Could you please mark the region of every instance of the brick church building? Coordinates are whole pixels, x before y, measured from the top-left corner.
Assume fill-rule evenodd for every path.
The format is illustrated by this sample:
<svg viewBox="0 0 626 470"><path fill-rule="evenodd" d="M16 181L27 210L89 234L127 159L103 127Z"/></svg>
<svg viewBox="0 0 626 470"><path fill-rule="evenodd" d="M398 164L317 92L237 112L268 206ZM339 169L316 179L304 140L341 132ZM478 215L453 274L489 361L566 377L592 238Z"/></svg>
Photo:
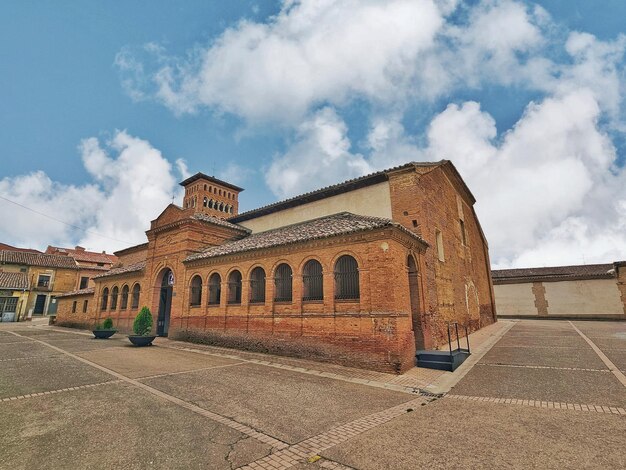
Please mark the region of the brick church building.
<svg viewBox="0 0 626 470"><path fill-rule="evenodd" d="M496 316L487 243L474 210L474 197L451 162L444 160L432 163L410 163L348 181L242 213L238 212L238 195L243 189L200 172L180 183L186 190L182 207L171 204L150 224L146 243L118 251L119 265L95 278L95 287L60 295L57 321L60 325L89 327L96 321L111 317L118 329L129 332L138 309L146 304L154 314L156 334L176 339L310 358L377 370L403 372L414 365L415 349L431 349L447 344L447 322L456 321L474 331L495 321Z"/></svg>

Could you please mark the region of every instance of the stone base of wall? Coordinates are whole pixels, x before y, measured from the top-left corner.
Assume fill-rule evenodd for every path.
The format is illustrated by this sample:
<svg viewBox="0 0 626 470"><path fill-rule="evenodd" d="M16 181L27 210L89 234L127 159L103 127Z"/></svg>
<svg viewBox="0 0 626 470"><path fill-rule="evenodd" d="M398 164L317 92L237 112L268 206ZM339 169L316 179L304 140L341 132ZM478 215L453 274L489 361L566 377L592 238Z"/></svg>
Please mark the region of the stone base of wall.
<svg viewBox="0 0 626 470"><path fill-rule="evenodd" d="M402 347L397 340L391 341L382 341L376 338L324 338L323 342L320 338L282 335L257 335L235 331L188 329L170 329L169 338L172 339L249 351L301 358L314 361L328 362L346 366L400 374L415 366L414 350L412 348L413 337L409 338Z"/></svg>

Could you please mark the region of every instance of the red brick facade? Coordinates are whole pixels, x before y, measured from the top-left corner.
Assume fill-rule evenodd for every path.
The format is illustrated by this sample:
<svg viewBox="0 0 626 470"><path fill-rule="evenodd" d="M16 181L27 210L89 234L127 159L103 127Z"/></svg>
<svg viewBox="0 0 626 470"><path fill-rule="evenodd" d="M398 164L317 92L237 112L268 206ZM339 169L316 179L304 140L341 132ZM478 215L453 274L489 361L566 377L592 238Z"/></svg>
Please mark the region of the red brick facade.
<svg viewBox="0 0 626 470"><path fill-rule="evenodd" d="M72 295L61 298L57 323L71 325L86 325L110 315L119 329L130 330L137 311L128 299L122 306L121 293L140 285L139 307L149 305L156 320L167 294L171 296L168 337L329 361L372 369L402 372L413 366L416 348L433 348L444 344L447 321L457 321L475 330L495 320L487 246L472 208L473 198L450 163L411 164L375 175L375 181L388 180L391 204L389 219L348 214L338 214L252 235L236 215L226 220L207 210L204 205L182 209L171 204L153 223L147 233L148 244L118 252L124 265L98 278L88 313L71 312ZM311 282L303 267L311 258L321 263L321 290L315 300L306 299L304 284ZM357 270L348 273L355 284L351 298L340 298L346 281L336 260L345 255L356 261ZM186 184L199 189L186 193L185 201L198 194L203 198L204 185L217 184L198 175ZM277 267L289 265L290 298L276 298L284 289ZM251 286L253 269L263 268L265 282L262 288ZM222 189L237 212L237 191L224 185ZM435 232L442 232L444 260L439 259ZM282 205L307 205L297 198L276 205L275 211L283 210ZM217 283L209 284L219 274L220 300L216 304ZM173 275L171 288L163 278L169 270ZM344 191L340 185L319 191ZM137 264L137 253L145 253L145 259ZM106 308L102 309L105 288L108 296ZM366 187L368 176L356 183ZM116 288L117 296L112 310L112 294Z"/></svg>

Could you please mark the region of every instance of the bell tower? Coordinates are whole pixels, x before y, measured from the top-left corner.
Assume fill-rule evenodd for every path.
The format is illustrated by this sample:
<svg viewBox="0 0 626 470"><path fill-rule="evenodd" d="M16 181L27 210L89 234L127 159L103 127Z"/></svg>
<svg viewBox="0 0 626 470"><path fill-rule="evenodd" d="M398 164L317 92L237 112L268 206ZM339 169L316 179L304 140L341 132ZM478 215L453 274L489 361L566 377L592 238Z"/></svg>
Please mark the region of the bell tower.
<svg viewBox="0 0 626 470"><path fill-rule="evenodd" d="M196 173L179 184L185 188L185 195L183 201L183 209L192 209L196 212L206 213L208 215L224 219L236 216L238 213L238 194L244 189L239 187L202 173Z"/></svg>

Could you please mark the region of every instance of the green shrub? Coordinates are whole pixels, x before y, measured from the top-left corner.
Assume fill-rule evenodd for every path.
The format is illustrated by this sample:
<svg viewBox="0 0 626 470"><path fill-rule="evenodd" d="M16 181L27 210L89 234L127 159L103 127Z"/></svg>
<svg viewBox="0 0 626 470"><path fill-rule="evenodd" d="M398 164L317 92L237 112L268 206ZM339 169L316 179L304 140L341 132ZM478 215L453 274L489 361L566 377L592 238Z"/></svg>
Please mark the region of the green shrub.
<svg viewBox="0 0 626 470"><path fill-rule="evenodd" d="M109 330L113 329L113 320L109 317L105 319L102 325L102 329Z"/></svg>
<svg viewBox="0 0 626 470"><path fill-rule="evenodd" d="M102 324L100 322L96 322L93 326L93 329L96 330L102 330L103 328Z"/></svg>
<svg viewBox="0 0 626 470"><path fill-rule="evenodd" d="M144 306L141 310L137 315L134 321L133 328L134 334L142 336L147 336L151 334L152 326L153 322L152 315L148 307Z"/></svg>

